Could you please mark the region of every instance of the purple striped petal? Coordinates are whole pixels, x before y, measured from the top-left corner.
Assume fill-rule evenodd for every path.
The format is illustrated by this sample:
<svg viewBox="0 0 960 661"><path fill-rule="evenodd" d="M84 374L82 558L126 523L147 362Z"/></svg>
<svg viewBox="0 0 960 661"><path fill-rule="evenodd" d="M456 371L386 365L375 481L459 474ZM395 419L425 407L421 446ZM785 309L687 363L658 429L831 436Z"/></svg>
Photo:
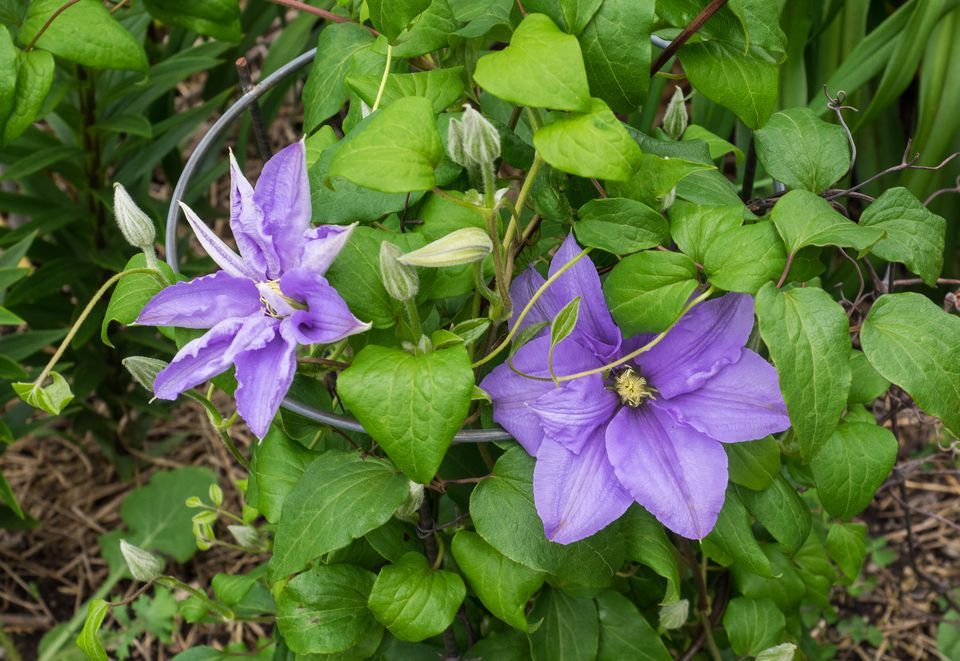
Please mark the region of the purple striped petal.
<svg viewBox="0 0 960 661"><path fill-rule="evenodd" d="M257 288L250 279L234 277L223 270L216 273L166 287L153 297L142 310L136 321L139 325L166 326L199 329L208 329L225 319L251 316L259 313L262 306Z"/></svg>
<svg viewBox="0 0 960 661"><path fill-rule="evenodd" d="M557 279L550 288L554 300L560 308L579 296L581 300L576 330L601 358L612 358L621 346L621 333L612 318L604 298L598 272L589 257L584 257ZM581 249L571 233L564 242L552 260L549 273L552 276L579 254Z"/></svg>
<svg viewBox="0 0 960 661"><path fill-rule="evenodd" d="M529 302L537 290L545 283L545 278L531 266L512 281L510 288L510 296L512 304L512 312L508 327L513 328L519 315ZM551 322L563 306L557 303L549 288L545 293L535 301L531 309L520 324L519 330L540 322Z"/></svg>
<svg viewBox="0 0 960 661"><path fill-rule="evenodd" d="M198 241L206 252L220 268L232 276L246 278L253 280L259 279L258 274L249 268L239 256L216 235L188 206L181 202L180 205Z"/></svg>
<svg viewBox="0 0 960 661"><path fill-rule="evenodd" d="M511 433L529 454L536 456L544 435L541 416L530 407L533 401L557 388L551 380L537 380L524 377L515 372L506 361L497 367L483 379L480 385L491 397L493 404L493 419ZM512 356L512 364L517 371L546 379L550 377L547 360L550 343L549 337L540 337L525 344ZM557 346L554 359L558 375L569 374L595 368L601 364L592 351L568 339Z"/></svg>
<svg viewBox="0 0 960 661"><path fill-rule="evenodd" d="M327 344L370 329L372 324L362 322L353 315L346 303L336 290L328 284L324 277L305 268L298 268L285 273L279 283L284 295L307 304L307 310L296 310L282 321L286 332L300 344Z"/></svg>
<svg viewBox="0 0 960 661"><path fill-rule="evenodd" d="M720 443L690 427L676 422L671 415L658 409L654 403L646 403L638 408L623 407L607 428L605 437L607 454L620 484L645 508L669 529L689 539L702 539L712 530L723 503L728 478L726 453Z"/></svg>
<svg viewBox="0 0 960 661"><path fill-rule="evenodd" d="M636 362L643 376L659 391L660 395L668 399L695 390L725 367L736 362L751 333L754 321L754 305L752 296L732 293L699 304L684 316L659 344L637 358Z"/></svg>
<svg viewBox="0 0 960 661"><path fill-rule="evenodd" d="M264 232L264 213L254 201L254 189L250 185L239 166L231 149L229 158L231 179L230 198L230 224L233 235L243 259L249 269L256 272L259 280L270 280L278 278L280 273L280 264L271 237Z"/></svg>
<svg viewBox="0 0 960 661"><path fill-rule="evenodd" d="M312 212L304 142L298 141L281 150L265 164L256 185L253 200L263 213L263 231L270 236L283 271L295 268L300 264L303 246L303 237L310 224Z"/></svg>
<svg viewBox="0 0 960 661"><path fill-rule="evenodd" d="M597 429L589 438L578 455L547 439L541 444L534 470L534 499L538 514L543 523L546 537L555 542L567 544L589 537L619 518L633 502L633 498L620 485L608 460L604 446L603 429Z"/></svg>
<svg viewBox="0 0 960 661"><path fill-rule="evenodd" d="M233 318L222 321L202 336L186 344L175 356L169 365L157 375L154 385L154 391L157 398L167 400L176 399L182 392L198 385L228 369L238 354L244 351L261 347L273 338L278 320L258 314L245 319Z"/></svg>
<svg viewBox="0 0 960 661"><path fill-rule="evenodd" d="M564 382L554 387L530 403L529 407L538 417L545 436L572 452L580 453L587 440L598 427L605 425L613 416L619 405L619 399L616 394L605 389L602 378L599 374Z"/></svg>
<svg viewBox="0 0 960 661"><path fill-rule="evenodd" d="M266 435L283 399L292 383L296 370L296 356L297 342L292 338L286 338L282 332L276 332L273 338L262 347L242 352L236 356L235 361L238 386L235 392L238 413L257 437L261 439Z"/></svg>
<svg viewBox="0 0 960 661"><path fill-rule="evenodd" d="M348 241L357 223L346 226L334 225L323 225L307 230L304 237L303 253L300 266L311 270L321 275L326 272Z"/></svg>
<svg viewBox="0 0 960 661"><path fill-rule="evenodd" d="M726 367L695 390L672 398L657 400L657 406L670 412L678 422L688 425L722 442L735 442L755 440L770 434L786 430L790 425L785 403L779 389L778 376L775 368L753 351L744 348L740 360Z"/></svg>

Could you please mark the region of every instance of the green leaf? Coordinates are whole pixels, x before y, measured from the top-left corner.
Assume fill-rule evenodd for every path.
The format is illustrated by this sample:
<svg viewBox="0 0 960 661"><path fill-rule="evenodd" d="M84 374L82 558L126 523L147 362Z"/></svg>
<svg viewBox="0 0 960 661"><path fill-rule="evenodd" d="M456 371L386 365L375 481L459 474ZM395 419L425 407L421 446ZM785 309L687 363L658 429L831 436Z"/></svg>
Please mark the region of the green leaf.
<svg viewBox="0 0 960 661"><path fill-rule="evenodd" d="M527 636L513 629L507 629L503 631L492 631L486 636L477 642L470 650L470 656L479 659L487 659L499 661L530 661L530 650Z"/></svg>
<svg viewBox="0 0 960 661"><path fill-rule="evenodd" d="M723 617L723 626L729 638L732 649L739 655L755 655L781 641L785 627L785 617L771 599L751 599L738 596L730 601Z"/></svg>
<svg viewBox="0 0 960 661"><path fill-rule="evenodd" d="M683 254L664 251L647 251L628 256L616 265L603 284L604 294L613 317L626 337L639 333L663 331L675 321L696 288L696 267L691 259Z"/></svg>
<svg viewBox="0 0 960 661"><path fill-rule="evenodd" d="M735 487L730 486L727 490L723 506L719 514L716 525L705 540L713 544L731 558L757 575L768 577L772 576L769 561L758 544L752 530L752 521Z"/></svg>
<svg viewBox="0 0 960 661"><path fill-rule="evenodd" d="M835 430L846 403L851 381L850 361L851 351L848 319L842 308L823 290L815 287L807 288L778 289L769 282L759 292L756 299L756 308L761 334L779 374L780 386L803 457L809 460L815 455Z"/></svg>
<svg viewBox="0 0 960 661"><path fill-rule="evenodd" d="M383 286L379 268L379 253L381 242L385 240L393 242L406 252L422 247L425 242L422 236L412 233L388 232L366 227L357 227L338 257L325 275L348 304L352 312L362 320L371 322L376 328L392 328L398 322L393 301ZM421 286L427 286L429 270L419 270Z"/></svg>
<svg viewBox="0 0 960 661"><path fill-rule="evenodd" d="M242 36L239 4L237 0L205 0L201 3L190 0L144 0L144 6L153 17L166 24L181 26L200 34L227 41L238 42Z"/></svg>
<svg viewBox="0 0 960 661"><path fill-rule="evenodd" d="M14 326L24 324L27 322L14 313L0 305L0 326Z"/></svg>
<svg viewBox="0 0 960 661"><path fill-rule="evenodd" d="M836 518L848 519L858 514L866 508L891 471L896 460L899 447L897 440L888 429L869 423L843 421L822 448L811 460L811 467L819 498L825 509Z"/></svg>
<svg viewBox="0 0 960 661"><path fill-rule="evenodd" d="M76 640L77 645L91 661L108 661L108 657L98 634L103 621L110 608L109 604L102 599L92 599L89 603L86 617L81 631Z"/></svg>
<svg viewBox="0 0 960 661"><path fill-rule="evenodd" d="M536 632L529 635L532 661L591 661L597 658L599 646L599 623L597 606L592 599L572 596L557 588L549 588L541 592L530 615L531 621L543 620Z"/></svg>
<svg viewBox="0 0 960 661"><path fill-rule="evenodd" d="M872 253L883 259L901 263L922 278L927 285L934 287L942 269L946 223L944 218L931 212L906 188L896 187L887 190L868 206L861 216L860 221L861 226L875 227L884 231L887 235L871 248Z"/></svg>
<svg viewBox="0 0 960 661"><path fill-rule="evenodd" d="M666 579L667 585L663 602L677 601L680 595L680 572L676 550L671 543L662 525L648 512L638 505L632 505L621 519L621 533L626 542L626 554L629 559L647 566L660 576Z"/></svg>
<svg viewBox="0 0 960 661"><path fill-rule="evenodd" d="M111 295L101 326L100 334L102 342L110 347L114 346L108 336L109 325L113 321L128 325L135 321L143 308L163 287L155 276L145 273L137 273L120 278ZM141 252L129 259L123 271L146 268L145 257ZM172 283L176 281L176 277L171 268L164 262L159 262L160 272L167 282Z"/></svg>
<svg viewBox="0 0 960 661"><path fill-rule="evenodd" d="M20 519L25 519L25 515L11 487L2 472L0 472L0 502L7 506Z"/></svg>
<svg viewBox="0 0 960 661"><path fill-rule="evenodd" d="M788 252L794 253L807 245L851 247L864 252L884 237L883 230L860 225L846 218L836 211L832 207L825 199L811 192L802 190L795 190L789 192L778 201L771 212L771 218L784 241Z"/></svg>
<svg viewBox="0 0 960 661"><path fill-rule="evenodd" d="M793 486L781 476L777 476L766 490L758 492L736 486L736 491L747 508L768 531L791 552L796 551L804 543L811 529L811 515L809 509L800 498Z"/></svg>
<svg viewBox="0 0 960 661"><path fill-rule="evenodd" d="M399 349L369 345L358 354L350 366L338 375L338 393L369 434L380 444L390 457L411 479L425 484L432 480L453 438L468 414L474 380L468 353L463 344L415 356Z"/></svg>
<svg viewBox="0 0 960 661"><path fill-rule="evenodd" d="M735 145L713 133L704 127L694 124L690 124L684 133L682 139L685 142L701 140L705 142L707 146L711 160L715 161L720 159L728 153L734 154L735 159L738 163L744 161L745 155L742 150Z"/></svg>
<svg viewBox="0 0 960 661"><path fill-rule="evenodd" d="M732 44L718 41L706 41L686 44L679 52L679 57L692 86L711 100L732 110L749 128L758 129L764 125L774 110L777 98L779 66L774 58L759 48L751 47L745 52Z"/></svg>
<svg viewBox="0 0 960 661"><path fill-rule="evenodd" d="M703 265L704 269L712 284L725 290L752 294L756 293L766 284L780 277L786 264L786 252L782 241L772 222L761 221L753 224L734 228L714 236L706 249Z"/></svg>
<svg viewBox="0 0 960 661"><path fill-rule="evenodd" d="M504 556L475 533L463 530L453 538L452 549L457 565L480 600L495 616L517 629L526 632L528 628L525 609L528 600L543 584L544 574L515 562Z"/></svg>
<svg viewBox="0 0 960 661"><path fill-rule="evenodd" d="M949 432L960 436L960 318L945 312L926 297L915 293L882 295L874 304L861 330L861 342L864 352L872 365L885 378L904 389L924 411L941 419Z"/></svg>
<svg viewBox="0 0 960 661"><path fill-rule="evenodd" d="M850 152L846 135L842 127L819 119L814 112L806 108L793 108L775 113L763 127L755 133L757 157L769 174L789 187L818 193L828 188L845 174L850 166Z"/></svg>
<svg viewBox="0 0 960 661"><path fill-rule="evenodd" d="M670 222L670 234L680 250L699 263L704 263L705 256L710 246L717 237L742 225L744 216L744 205L700 205L677 199L668 211ZM715 260L722 263L728 259L730 251L723 251L715 256Z"/></svg>
<svg viewBox="0 0 960 661"><path fill-rule="evenodd" d="M338 112L348 96L348 91L344 84L355 54L370 47L375 40L366 29L354 23L332 23L323 28L317 41L316 55L302 93L302 101L304 108L304 131L308 133L313 131L323 122Z"/></svg>
<svg viewBox="0 0 960 661"><path fill-rule="evenodd" d="M18 33L19 41L29 44L36 37L36 47L82 65L103 69L126 69L146 72L148 65L147 56L142 46L98 0L81 0L67 9L47 26L46 30L38 38L41 29L64 4L61 0L32 0L26 19Z"/></svg>
<svg viewBox="0 0 960 661"><path fill-rule="evenodd" d="M45 100L52 85L54 76L54 58L48 51L36 50L25 52L15 48L6 27L0 25L0 64L6 72L15 72L14 75L5 75L5 81L0 84L0 147L8 144L20 135L37 119ZM8 178L12 177L10 167L5 174Z"/></svg>
<svg viewBox="0 0 960 661"><path fill-rule="evenodd" d="M434 114L430 101L422 97L403 97L376 112L355 128L334 153L327 172L328 177L342 176L355 184L388 193L400 193L432 189L435 185L434 169L443 157L443 149L434 119Z"/></svg>
<svg viewBox="0 0 960 661"><path fill-rule="evenodd" d="M728 6L740 21L746 37L746 45L756 45L776 53L782 54L786 48L786 37L780 26L780 14L783 6L776 2L772 3L767 0L731 0Z"/></svg>
<svg viewBox="0 0 960 661"><path fill-rule="evenodd" d="M878 373L862 351L854 350L851 355L851 371L852 377L850 391L848 397L848 402L866 404L883 395L890 386L890 382Z"/></svg>
<svg viewBox="0 0 960 661"><path fill-rule="evenodd" d="M706 170L713 170L714 166L678 157L665 158L648 153L642 153L633 173L627 182L610 181L606 189L611 197L625 197L639 201L656 209L662 208L664 200L684 179L693 174Z"/></svg>
<svg viewBox="0 0 960 661"><path fill-rule="evenodd" d="M458 66L415 73L391 73L388 78L381 97L381 108L401 98L412 96L424 97L430 101L434 113L440 113L460 98L464 91L463 74L463 67ZM373 106L382 80L382 75L348 76L346 82L368 105Z"/></svg>
<svg viewBox="0 0 960 661"><path fill-rule="evenodd" d="M46 386L36 382L18 382L11 384L14 390L22 400L34 408L38 408L52 415L59 415L74 397L69 385L62 375L54 371L49 373L52 383Z"/></svg>
<svg viewBox="0 0 960 661"><path fill-rule="evenodd" d="M317 457L317 453L309 451L299 443L290 438L275 426L271 426L265 438L257 445L250 463L250 472L249 479L255 487L257 497L254 503L249 490L248 495L249 504L257 509L271 523L279 523L284 501L291 491L295 488L306 469Z"/></svg>
<svg viewBox="0 0 960 661"><path fill-rule="evenodd" d="M761 491L769 487L773 480L780 473L780 453L779 444L769 436L757 441L724 444L728 459L728 468L730 480L735 483L756 491Z"/></svg>
<svg viewBox="0 0 960 661"><path fill-rule="evenodd" d="M577 296L560 310L551 322L550 327L551 351L562 341L567 338L574 329L577 323L579 316L581 297Z"/></svg>
<svg viewBox="0 0 960 661"><path fill-rule="evenodd" d="M591 99L588 111L559 117L534 133L534 145L545 161L556 168L582 177L621 181L628 180L641 157L640 148L606 104L601 99Z"/></svg>
<svg viewBox="0 0 960 661"><path fill-rule="evenodd" d="M579 36L579 41L590 89L594 95L604 100L615 113L632 113L645 101L650 78L651 46L649 36L653 26L655 4L654 0L605 0Z"/></svg>
<svg viewBox="0 0 960 661"><path fill-rule="evenodd" d="M641 661L670 661L671 657L662 640L632 602L622 594L608 589L596 597L596 601L599 620L599 643L597 661L620 661L626 659Z"/></svg>
<svg viewBox="0 0 960 661"><path fill-rule="evenodd" d="M950 609L938 625L936 635L937 649L946 659L960 658L960 613Z"/></svg>
<svg viewBox="0 0 960 661"><path fill-rule="evenodd" d="M608 585L615 571L619 570L624 557L624 542L614 525L586 539L565 546L547 540L534 505L532 485L533 460L521 447L514 447L503 454L498 460L491 476L480 483L474 490L470 499L470 512L477 532L485 541L512 560L531 568L551 574L554 578L553 583L601 587Z"/></svg>
<svg viewBox="0 0 960 661"><path fill-rule="evenodd" d="M826 543L827 551L849 581L854 581L860 573L866 557L866 541L867 529L865 524L857 523L846 523L844 524L832 524L827 533Z"/></svg>
<svg viewBox="0 0 960 661"><path fill-rule="evenodd" d="M408 480L384 460L370 456L363 458L357 453L331 450L322 454L309 465L294 488L284 500L283 512L274 541L274 554L270 562L270 578L275 581L300 570L314 558L347 545L353 540L386 523L408 497Z"/></svg>
<svg viewBox="0 0 960 661"><path fill-rule="evenodd" d="M483 56L477 62L473 79L488 92L506 101L529 107L574 111L587 111L590 107L590 93L580 47L576 37L564 33L544 14L531 13L519 24L507 49Z"/></svg>
<svg viewBox="0 0 960 661"><path fill-rule="evenodd" d="M669 230L666 220L657 212L644 204L627 198L602 198L593 200L580 207L578 212L579 220L573 225L577 240L582 246L598 248L617 255L623 255L651 248L660 244L668 238Z"/></svg>
<svg viewBox="0 0 960 661"><path fill-rule="evenodd" d="M753 599L772 599L781 611L788 612L794 609L806 593L806 586L796 567L776 544L760 544L770 563L773 578L763 577L736 563L731 566L735 586L743 596Z"/></svg>
<svg viewBox="0 0 960 661"><path fill-rule="evenodd" d="M450 6L448 0L433 0L429 6L411 26L397 37L393 50L393 56L407 58L422 55L447 46L450 40L450 36L457 31L460 25Z"/></svg>
<svg viewBox="0 0 960 661"><path fill-rule="evenodd" d="M431 569L425 557L418 553L407 553L396 563L382 568L369 595L368 606L376 618L395 636L401 640L416 642L439 634L449 626L466 594L466 588L460 576L452 572Z"/></svg>
<svg viewBox="0 0 960 661"><path fill-rule="evenodd" d="M430 0L368 0L367 5L371 21L375 27L392 41L420 14L430 5Z"/></svg>
<svg viewBox="0 0 960 661"><path fill-rule="evenodd" d="M277 612L276 623L284 641L290 649L298 654L331 654L344 651L356 644L378 626L366 603L376 577L372 572L346 563L326 566L319 565L295 577L285 584L276 601Z"/></svg>
<svg viewBox="0 0 960 661"><path fill-rule="evenodd" d="M528 12L538 12L547 15L558 26L564 31L570 34L577 35L582 31L600 7L604 0L528 0L524 6Z"/></svg>

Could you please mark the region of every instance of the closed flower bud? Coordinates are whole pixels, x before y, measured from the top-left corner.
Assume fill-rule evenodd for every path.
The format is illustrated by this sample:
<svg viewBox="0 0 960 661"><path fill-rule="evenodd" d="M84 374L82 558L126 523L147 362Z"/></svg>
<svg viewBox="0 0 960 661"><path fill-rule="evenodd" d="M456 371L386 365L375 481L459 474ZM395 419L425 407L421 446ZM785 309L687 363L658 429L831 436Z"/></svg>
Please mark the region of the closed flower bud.
<svg viewBox="0 0 960 661"><path fill-rule="evenodd" d="M415 269L411 266L403 264L399 260L403 254L402 250L394 244L383 240L380 251L380 269L382 281L387 292L394 300L405 301L415 298L419 290L419 279Z"/></svg>
<svg viewBox="0 0 960 661"><path fill-rule="evenodd" d="M408 486L408 496L406 500L395 512L396 517L414 523L418 520L418 512L424 501L424 486L414 481L409 481Z"/></svg>
<svg viewBox="0 0 960 661"><path fill-rule="evenodd" d="M689 615L689 602L685 598L680 600L660 605L659 616L660 625L663 629L668 630L678 629L686 623Z"/></svg>
<svg viewBox="0 0 960 661"><path fill-rule="evenodd" d="M688 118L684 95L680 87L677 85L665 111L663 122L663 131L674 140L679 140L685 131L688 125Z"/></svg>
<svg viewBox="0 0 960 661"><path fill-rule="evenodd" d="M117 224L127 242L132 246L140 249L144 253L147 266L156 269L157 264L154 246L156 235L154 224L146 214L135 203L121 184L115 182L114 211Z"/></svg>
<svg viewBox="0 0 960 661"><path fill-rule="evenodd" d="M448 128L448 151L452 159L463 167L471 168L492 166L493 162L500 156L500 139L498 130L480 113L467 104L460 119L451 119Z"/></svg>
<svg viewBox="0 0 960 661"><path fill-rule="evenodd" d="M453 232L417 250L405 254L398 258L399 262L411 266L417 266L435 268L462 265L482 260L492 251L493 247L491 240L485 231L475 227L468 227Z"/></svg>
<svg viewBox="0 0 960 661"><path fill-rule="evenodd" d="M121 539L120 544L121 553L134 579L143 582L148 582L157 578L162 574L163 566L163 562L152 554L144 550Z"/></svg>

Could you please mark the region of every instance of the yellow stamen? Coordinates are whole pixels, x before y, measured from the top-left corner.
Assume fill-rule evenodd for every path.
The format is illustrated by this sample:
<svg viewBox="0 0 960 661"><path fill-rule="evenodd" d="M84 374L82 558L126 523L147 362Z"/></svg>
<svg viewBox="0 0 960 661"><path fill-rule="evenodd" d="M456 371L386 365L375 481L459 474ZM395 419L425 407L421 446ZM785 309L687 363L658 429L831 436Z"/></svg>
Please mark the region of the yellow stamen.
<svg viewBox="0 0 960 661"><path fill-rule="evenodd" d="M614 387L623 404L636 408L640 406L645 399L655 399L655 391L648 383L645 378L634 372L632 368L627 368L614 376Z"/></svg>
<svg viewBox="0 0 960 661"><path fill-rule="evenodd" d="M308 309L306 305L283 294L280 288L278 279L265 282L259 284L265 287L274 293L292 308L302 310ZM281 317L280 313L272 306L265 296L261 292L260 299L266 309L267 315L275 317Z"/></svg>

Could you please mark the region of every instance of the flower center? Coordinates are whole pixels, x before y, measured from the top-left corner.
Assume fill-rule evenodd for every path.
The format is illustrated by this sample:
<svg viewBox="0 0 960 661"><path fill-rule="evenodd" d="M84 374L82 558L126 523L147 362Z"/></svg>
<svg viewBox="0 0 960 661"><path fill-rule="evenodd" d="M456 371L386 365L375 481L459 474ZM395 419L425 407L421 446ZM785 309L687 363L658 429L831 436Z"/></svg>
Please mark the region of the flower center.
<svg viewBox="0 0 960 661"><path fill-rule="evenodd" d="M278 279L269 281L257 283L257 287L260 293L260 299L265 308L266 314L273 317L280 318L288 316L295 310L303 310L308 309L306 305L302 303L284 295L280 288Z"/></svg>
<svg viewBox="0 0 960 661"><path fill-rule="evenodd" d="M613 375L613 388L619 396L622 404L636 408L640 406L645 399L655 399L656 390L645 379L631 368L628 367Z"/></svg>

